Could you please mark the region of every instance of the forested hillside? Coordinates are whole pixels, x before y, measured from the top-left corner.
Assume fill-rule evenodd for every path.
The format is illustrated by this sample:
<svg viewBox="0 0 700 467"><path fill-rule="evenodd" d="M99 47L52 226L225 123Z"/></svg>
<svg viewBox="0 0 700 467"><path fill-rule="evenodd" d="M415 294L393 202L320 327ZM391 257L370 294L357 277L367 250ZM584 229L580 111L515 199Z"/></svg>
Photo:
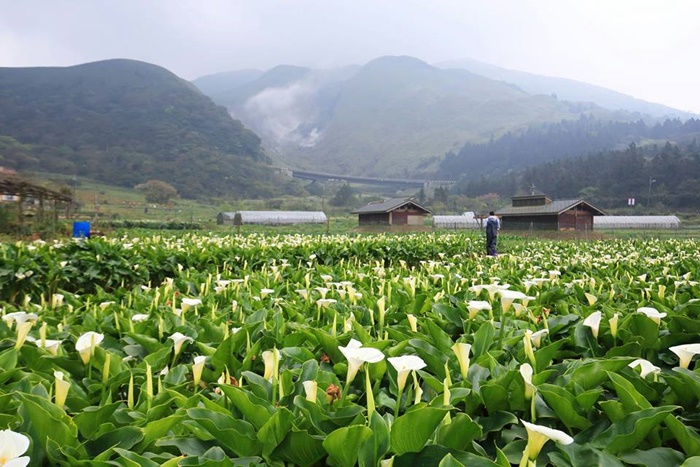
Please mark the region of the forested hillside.
<svg viewBox="0 0 700 467"><path fill-rule="evenodd" d="M229 115L223 107L217 106L190 83L155 65L129 60L110 60L63 68L0 68L0 164L19 170L37 170L89 177L112 184L131 187L150 179L161 179L174 185L182 196L192 197L231 195L261 196L273 191L272 175L258 137Z"/></svg>
<svg viewBox="0 0 700 467"><path fill-rule="evenodd" d="M566 198L583 197L602 209L621 208L627 206L628 198L635 198L637 208L660 210L666 209L697 211L700 204L700 145L697 138L686 144L654 144L641 147L633 143L623 150L607 151L591 155L555 160L523 170L510 172L501 176L483 177L477 180L464 180L455 187L455 192L469 196L478 196L488 193L496 193L505 198L518 194L527 193L532 186L553 198Z"/></svg>
<svg viewBox="0 0 700 467"><path fill-rule="evenodd" d="M557 123L547 123L529 128L521 133L509 132L502 137L483 144L466 144L457 153L449 153L440 165L438 176L445 178L458 177L469 180L475 180L483 176L494 176L536 165L556 159L596 153L601 151L626 148L630 143L645 144L653 142L662 144L667 141L687 143L700 134L700 120L690 119L685 122L676 119L653 125L647 125L641 120L635 122L605 121L585 116L575 120L563 120Z"/></svg>

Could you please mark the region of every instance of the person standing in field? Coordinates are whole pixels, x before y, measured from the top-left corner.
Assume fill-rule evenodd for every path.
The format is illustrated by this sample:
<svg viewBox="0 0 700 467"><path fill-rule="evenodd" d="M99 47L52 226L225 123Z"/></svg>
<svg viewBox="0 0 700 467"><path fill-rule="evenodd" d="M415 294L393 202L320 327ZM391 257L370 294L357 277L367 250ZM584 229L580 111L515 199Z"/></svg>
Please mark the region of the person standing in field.
<svg viewBox="0 0 700 467"><path fill-rule="evenodd" d="M494 211L490 211L486 223L486 243L487 255L496 256L497 254L497 241L498 233L500 229L500 219L495 215Z"/></svg>

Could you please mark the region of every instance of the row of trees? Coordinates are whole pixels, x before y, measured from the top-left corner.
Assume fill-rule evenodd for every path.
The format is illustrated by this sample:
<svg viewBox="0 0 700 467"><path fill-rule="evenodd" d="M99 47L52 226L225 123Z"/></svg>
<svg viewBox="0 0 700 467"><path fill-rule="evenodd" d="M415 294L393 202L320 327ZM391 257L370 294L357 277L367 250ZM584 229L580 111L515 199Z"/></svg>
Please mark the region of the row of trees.
<svg viewBox="0 0 700 467"><path fill-rule="evenodd" d="M454 192L468 196L476 196L497 191L504 199L517 194L527 193L532 185L552 198L560 199L582 197L604 209L625 207L629 198L635 198L637 205L647 206L651 204L676 209L697 210L700 205L700 145L694 139L689 145L666 144L662 146L652 145L641 147L631 143L625 150L606 151L591 155L572 158L562 158L519 171L513 171L500 176L480 178L476 180L466 180L456 185Z"/></svg>
<svg viewBox="0 0 700 467"><path fill-rule="evenodd" d="M546 123L539 126L532 127L521 133L510 132L485 144L467 144L455 153L448 153L439 168L438 175L445 178L454 178L456 174L462 174L463 179L476 180L483 176L492 176L526 168L557 159L598 153L609 150L622 148L632 143L638 144L642 141L656 140L661 142L670 141L680 144L687 144L695 138L700 136L700 119L690 119L684 122L676 119L650 126L641 120L634 122L623 122L605 121L589 116L582 116L577 120L564 120L558 123Z"/></svg>

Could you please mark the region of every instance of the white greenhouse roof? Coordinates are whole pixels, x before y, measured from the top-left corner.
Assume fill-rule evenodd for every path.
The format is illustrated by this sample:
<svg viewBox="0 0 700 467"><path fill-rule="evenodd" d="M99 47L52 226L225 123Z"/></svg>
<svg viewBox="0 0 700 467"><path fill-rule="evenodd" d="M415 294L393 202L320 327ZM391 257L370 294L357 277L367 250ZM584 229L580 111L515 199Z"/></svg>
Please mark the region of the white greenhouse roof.
<svg viewBox="0 0 700 467"><path fill-rule="evenodd" d="M635 228L643 229L664 228L676 228L680 227L680 219L676 216L611 216L594 216L593 220L594 224L594 228L601 229L605 229L626 228L630 229Z"/></svg>
<svg viewBox="0 0 700 467"><path fill-rule="evenodd" d="M320 211L236 211L233 222L243 224L278 225L301 224L322 224L327 222L327 218L324 212Z"/></svg>
<svg viewBox="0 0 700 467"><path fill-rule="evenodd" d="M474 212L469 212L461 216L448 215L438 216L433 216L433 225L435 228L454 229L479 229L481 226L478 220L474 218Z"/></svg>

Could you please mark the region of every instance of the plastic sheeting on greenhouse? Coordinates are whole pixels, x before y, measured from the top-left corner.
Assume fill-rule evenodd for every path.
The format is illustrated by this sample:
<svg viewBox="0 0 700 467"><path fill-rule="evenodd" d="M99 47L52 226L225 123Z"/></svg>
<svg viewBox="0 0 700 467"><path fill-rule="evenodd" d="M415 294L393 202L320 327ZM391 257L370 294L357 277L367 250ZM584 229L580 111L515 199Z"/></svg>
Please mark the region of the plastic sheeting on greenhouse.
<svg viewBox="0 0 700 467"><path fill-rule="evenodd" d="M327 218L324 212L320 211L237 211L234 216L233 224L238 225L254 224L261 225L280 225L303 224L323 224L327 222Z"/></svg>
<svg viewBox="0 0 700 467"><path fill-rule="evenodd" d="M680 227L680 219L676 216L594 216L594 229L672 229Z"/></svg>
<svg viewBox="0 0 700 467"><path fill-rule="evenodd" d="M433 216L433 225L435 228L448 229L479 229L481 226L478 219L475 218L474 212L466 212L460 216Z"/></svg>

